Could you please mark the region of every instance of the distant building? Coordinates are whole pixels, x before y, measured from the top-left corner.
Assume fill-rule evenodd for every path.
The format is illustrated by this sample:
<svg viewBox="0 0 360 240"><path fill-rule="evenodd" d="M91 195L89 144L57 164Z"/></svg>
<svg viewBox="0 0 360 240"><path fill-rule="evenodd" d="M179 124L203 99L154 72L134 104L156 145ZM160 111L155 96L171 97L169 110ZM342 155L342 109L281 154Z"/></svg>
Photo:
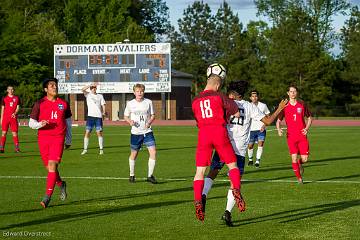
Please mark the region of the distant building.
<svg viewBox="0 0 360 240"><path fill-rule="evenodd" d="M151 99L154 105L156 119L169 120L181 120L192 119L191 102L191 89L193 77L191 74L186 73L175 70L171 70L171 81L172 89L171 93L146 93L145 89L145 97ZM134 98L133 93L115 93L113 94L103 94L106 102L106 119L114 121L122 120L126 102ZM84 121L86 117L87 109L85 98L83 94L70 94L70 104L73 115L73 120L78 121Z"/></svg>

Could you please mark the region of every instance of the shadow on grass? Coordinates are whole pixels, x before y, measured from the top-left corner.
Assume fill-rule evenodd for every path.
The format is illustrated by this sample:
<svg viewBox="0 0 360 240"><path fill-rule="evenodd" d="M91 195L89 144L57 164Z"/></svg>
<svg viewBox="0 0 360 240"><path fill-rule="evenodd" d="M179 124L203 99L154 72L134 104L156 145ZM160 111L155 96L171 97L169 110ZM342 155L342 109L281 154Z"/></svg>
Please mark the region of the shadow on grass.
<svg viewBox="0 0 360 240"><path fill-rule="evenodd" d="M183 192L188 192L193 191L193 187L191 186L189 187L177 188L158 191L153 191L149 190L149 192L131 194L116 196L112 196L95 198L73 201L67 201L67 202L56 205L51 205L51 202L49 207L54 208L62 207L67 205L71 206L75 205L79 205L80 206L84 204L95 203L99 203L103 202L120 200L138 198L142 198L146 197L153 196ZM44 211L39 204L39 208L33 209L14 211L6 212L2 212L1 211L0 216L6 215L19 214L36 212L40 211ZM216 184L212 187L215 188L226 186L230 184L226 182L225 182L224 183Z"/></svg>
<svg viewBox="0 0 360 240"><path fill-rule="evenodd" d="M24 227L57 222L61 221L65 221L69 222L98 217L114 214L120 213L124 213L130 211L136 211L148 209L156 209L156 208L172 206L187 203L191 203L192 205L193 199L189 200L182 200L168 201L148 203L134 205L128 206L121 206L104 209L101 209L93 211L87 209L83 211L79 211L68 213L58 214L47 217L40 219L19 223L13 224L0 228L0 230L3 230L20 227ZM217 196L210 199L223 198L223 196Z"/></svg>
<svg viewBox="0 0 360 240"><path fill-rule="evenodd" d="M307 208L291 209L293 210L284 211L258 217L245 219L234 221L235 226L239 226L271 221L279 220L279 223L287 223L310 218L329 213L337 211L341 211L346 209L360 205L360 199L355 200L345 201L340 202L325 204L317 205Z"/></svg>

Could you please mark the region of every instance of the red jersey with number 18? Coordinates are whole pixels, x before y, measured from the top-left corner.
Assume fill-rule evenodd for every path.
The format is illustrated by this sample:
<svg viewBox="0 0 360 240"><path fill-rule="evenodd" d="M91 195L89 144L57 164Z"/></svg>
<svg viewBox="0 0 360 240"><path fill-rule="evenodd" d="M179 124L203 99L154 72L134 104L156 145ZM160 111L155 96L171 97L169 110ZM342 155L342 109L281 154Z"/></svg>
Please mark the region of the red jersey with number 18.
<svg viewBox="0 0 360 240"><path fill-rule="evenodd" d="M65 137L66 131L66 119L72 116L71 111L67 102L61 98L57 98L53 101L48 100L48 98L44 97L36 102L33 107L31 113L29 117L39 122L43 120L49 121L49 124L39 129L38 130L38 137L45 136L61 136Z"/></svg>
<svg viewBox="0 0 360 240"><path fill-rule="evenodd" d="M311 113L308 108L303 101L298 100L295 105L288 104L279 115L278 118L281 120L283 120L285 116L285 120L287 127L287 133L288 137L295 136L304 135L300 132L305 128L306 124L305 123L304 117L310 117Z"/></svg>
<svg viewBox="0 0 360 240"><path fill-rule="evenodd" d="M206 126L215 125L226 126L228 120L230 116L234 114L238 111L238 107L234 101L228 98L228 97L221 93L210 90L207 90L202 92L197 96L193 100L192 105L192 109L199 128Z"/></svg>

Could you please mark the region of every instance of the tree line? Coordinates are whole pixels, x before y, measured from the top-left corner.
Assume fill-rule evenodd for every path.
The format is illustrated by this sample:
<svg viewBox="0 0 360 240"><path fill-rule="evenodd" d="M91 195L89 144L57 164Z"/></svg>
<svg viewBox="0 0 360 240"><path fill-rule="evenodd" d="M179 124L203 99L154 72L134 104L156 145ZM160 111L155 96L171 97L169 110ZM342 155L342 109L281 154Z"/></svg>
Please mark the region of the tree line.
<svg viewBox="0 0 360 240"><path fill-rule="evenodd" d="M209 5L201 1L195 1L186 8L178 22L178 28L170 25L168 8L163 0L101 0L97 1L81 0L0 0L0 89L4 89L8 85L14 85L25 107L30 107L36 98L41 97L40 81L46 77L53 75L53 44L114 43L129 38L133 42L159 42L164 41L172 43L172 68L194 75L192 94L197 94L204 86L206 82L205 70L208 65L214 62L221 62L228 70L227 82L241 79L250 82L250 88L255 88L261 92L262 99L270 105L275 105L282 98L286 96L286 87L291 83L297 84L302 98L314 109L320 106L343 106L346 115L360 115L360 12L357 6L352 6L345 0L254 0L259 15L266 17L268 21L250 21L245 27L226 1L222 2L216 12L212 12ZM349 18L339 33L333 30L333 17L340 14L350 14ZM334 108L317 113L324 115L340 115ZM331 51L335 44L340 47L341 54L335 56Z"/></svg>

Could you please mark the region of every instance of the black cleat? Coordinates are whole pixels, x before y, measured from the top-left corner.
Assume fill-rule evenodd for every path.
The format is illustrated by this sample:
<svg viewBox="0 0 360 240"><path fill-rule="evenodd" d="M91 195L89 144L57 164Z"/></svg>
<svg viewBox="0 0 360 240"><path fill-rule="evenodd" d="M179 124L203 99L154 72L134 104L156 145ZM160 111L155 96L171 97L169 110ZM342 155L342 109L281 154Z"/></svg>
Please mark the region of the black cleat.
<svg viewBox="0 0 360 240"><path fill-rule="evenodd" d="M42 201L40 203L43 208L47 208L50 202L51 198L47 195L44 197L43 197Z"/></svg>
<svg viewBox="0 0 360 240"><path fill-rule="evenodd" d="M253 166L253 161L251 160L248 161L248 166Z"/></svg>
<svg viewBox="0 0 360 240"><path fill-rule="evenodd" d="M67 197L66 184L65 180L64 182L63 180L62 183L60 187L60 200L65 201Z"/></svg>
<svg viewBox="0 0 360 240"><path fill-rule="evenodd" d="M158 183L154 176L152 174L151 176L147 178L147 182L149 182L153 184L157 184Z"/></svg>
<svg viewBox="0 0 360 240"><path fill-rule="evenodd" d="M129 179L130 184L131 183L135 183L135 176L130 176Z"/></svg>
<svg viewBox="0 0 360 240"><path fill-rule="evenodd" d="M230 227L233 227L234 226L232 221L231 212L230 212L227 210L226 210L223 215L221 219L226 222L225 223L225 224Z"/></svg>
<svg viewBox="0 0 360 240"><path fill-rule="evenodd" d="M255 162L255 167L258 168L260 167L260 162L258 161Z"/></svg>
<svg viewBox="0 0 360 240"><path fill-rule="evenodd" d="M4 153L4 148L0 148L0 153Z"/></svg>
<svg viewBox="0 0 360 240"><path fill-rule="evenodd" d="M64 147L65 150L69 149L71 146L72 145L65 144Z"/></svg>
<svg viewBox="0 0 360 240"><path fill-rule="evenodd" d="M202 198L201 202L202 200L203 211L205 214L205 209L207 197L205 194L202 194Z"/></svg>

